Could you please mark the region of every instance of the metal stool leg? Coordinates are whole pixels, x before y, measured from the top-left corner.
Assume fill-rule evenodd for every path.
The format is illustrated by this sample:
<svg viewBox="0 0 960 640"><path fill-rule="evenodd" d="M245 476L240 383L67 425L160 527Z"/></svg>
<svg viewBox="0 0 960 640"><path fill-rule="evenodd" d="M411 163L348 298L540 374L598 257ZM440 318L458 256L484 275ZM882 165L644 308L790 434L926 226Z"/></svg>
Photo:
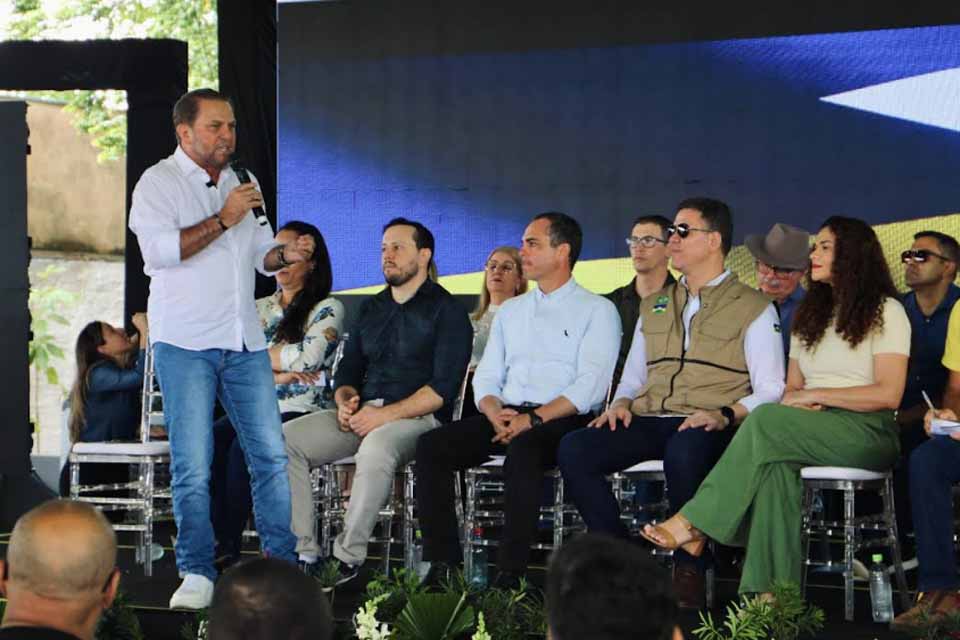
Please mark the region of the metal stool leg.
<svg viewBox="0 0 960 640"><path fill-rule="evenodd" d="M320 539L320 547L321 555L328 557L332 555L333 540L332 535L332 511L337 507L339 489L336 474L331 465L323 465L321 472L323 483L323 496L322 500L323 506L320 525L321 532Z"/></svg>
<svg viewBox="0 0 960 640"><path fill-rule="evenodd" d="M465 530L465 520L462 485L464 475L459 471L454 474L454 506L458 525L461 548L463 547Z"/></svg>
<svg viewBox="0 0 960 640"><path fill-rule="evenodd" d="M140 465L140 480L142 488L141 493L144 501L142 518L144 527L141 537L141 552L144 564L144 574L148 577L152 577L153 552L152 554L153 538L154 508L154 463L152 460Z"/></svg>
<svg viewBox="0 0 960 640"><path fill-rule="evenodd" d="M804 564L801 570L801 581L800 586L801 592L801 596L805 598L806 594L808 568L810 560L809 556L810 548L810 521L813 516L812 512L813 496L813 490L804 486L802 497L801 542L803 552Z"/></svg>
<svg viewBox="0 0 960 640"><path fill-rule="evenodd" d="M910 610L911 600L907 584L900 549L896 519L892 476L886 478L882 492L883 504L883 515L887 531L888 543L892 556L900 599L902 611Z"/></svg>
<svg viewBox="0 0 960 640"><path fill-rule="evenodd" d="M553 525L553 552L558 551L563 542L564 532L564 483L562 478L558 473L553 479L554 484Z"/></svg>
<svg viewBox="0 0 960 640"><path fill-rule="evenodd" d="M468 469L465 473L466 489L466 496L463 532L464 537L463 544L463 559L464 573L467 580L469 580L473 570L472 563L472 534L475 522L476 502L476 482L477 478L476 474L472 469Z"/></svg>
<svg viewBox="0 0 960 640"><path fill-rule="evenodd" d="M854 621L854 582L853 567L854 553L856 546L857 528L855 522L855 491L851 488L843 490L844 498L844 599L845 620Z"/></svg>
<svg viewBox="0 0 960 640"><path fill-rule="evenodd" d="M70 463L70 481L71 483L70 496L72 500L78 500L80 493L79 468L79 463L71 461Z"/></svg>
<svg viewBox="0 0 960 640"><path fill-rule="evenodd" d="M409 570L416 570L414 559L415 528L414 505L415 476L413 466L409 463L404 470L404 491L402 524L404 553L404 567Z"/></svg>

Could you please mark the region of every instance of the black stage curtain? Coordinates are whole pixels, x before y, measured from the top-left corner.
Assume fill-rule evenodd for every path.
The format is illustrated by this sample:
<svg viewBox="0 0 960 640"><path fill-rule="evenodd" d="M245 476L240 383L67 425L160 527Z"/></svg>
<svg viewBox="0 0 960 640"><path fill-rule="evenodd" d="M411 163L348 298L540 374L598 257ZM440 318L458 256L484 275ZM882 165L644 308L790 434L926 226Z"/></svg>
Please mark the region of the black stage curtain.
<svg viewBox="0 0 960 640"><path fill-rule="evenodd" d="M181 40L127 40L13 42L0 44L0 89L20 90L120 89L127 91L128 111L126 186L126 206L129 213L133 188L144 170L172 152L175 144L171 118L173 103L187 88L187 45ZM143 271L143 262L135 236L128 229L125 253L125 318L146 309L148 280Z"/></svg>
<svg viewBox="0 0 960 640"><path fill-rule="evenodd" d="M233 99L238 126L237 157L256 175L263 193L267 216L276 230L277 156L277 40L276 3L272 0L252 0L245 2L222 0L218 3L218 46L220 91ZM257 297L268 295L276 289L274 280L257 274Z"/></svg>
<svg viewBox="0 0 960 640"><path fill-rule="evenodd" d="M23 90L126 89L129 104L128 117L126 197L128 213L133 186L146 168L171 153L174 147L171 116L173 103L187 89L187 43L171 40L116 40L108 41L67 42L59 41L0 43L0 89ZM29 469L29 427L26 420L20 421L7 414L0 435L0 475L21 476ZM147 282L139 249L134 236L127 231L126 251L125 315L128 319L132 313L146 309ZM30 506L22 503L14 509L5 496L0 505L0 514L5 522L12 522L17 512ZM15 492L24 496L28 491L8 477L3 487L19 487ZM15 372L27 387L28 370L24 365ZM2 393L22 395L25 404L27 396L4 383ZM27 335L23 335L22 351L25 355ZM25 405L21 414L28 415Z"/></svg>

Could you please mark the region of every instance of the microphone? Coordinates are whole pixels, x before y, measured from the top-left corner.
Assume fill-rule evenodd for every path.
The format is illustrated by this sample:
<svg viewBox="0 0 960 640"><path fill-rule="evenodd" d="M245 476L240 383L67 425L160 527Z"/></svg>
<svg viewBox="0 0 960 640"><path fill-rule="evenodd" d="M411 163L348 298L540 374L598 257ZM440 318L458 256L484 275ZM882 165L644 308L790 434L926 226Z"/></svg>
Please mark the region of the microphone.
<svg viewBox="0 0 960 640"><path fill-rule="evenodd" d="M241 184L251 183L250 177L246 169L240 164L239 160L233 160L230 164ZM265 226L269 224L269 222L262 207L258 206L252 209L256 220L260 226Z"/></svg>

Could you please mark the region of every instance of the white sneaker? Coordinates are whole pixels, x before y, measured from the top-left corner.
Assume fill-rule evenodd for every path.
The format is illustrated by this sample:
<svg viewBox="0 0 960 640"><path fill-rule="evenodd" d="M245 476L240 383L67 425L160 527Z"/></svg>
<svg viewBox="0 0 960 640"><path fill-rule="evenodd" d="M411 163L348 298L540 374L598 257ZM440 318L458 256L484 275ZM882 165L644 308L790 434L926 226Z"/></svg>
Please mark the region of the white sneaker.
<svg viewBox="0 0 960 640"><path fill-rule="evenodd" d="M197 610L209 607L212 599L215 584L203 575L187 573L180 586L172 596L169 605L170 609L188 609Z"/></svg>

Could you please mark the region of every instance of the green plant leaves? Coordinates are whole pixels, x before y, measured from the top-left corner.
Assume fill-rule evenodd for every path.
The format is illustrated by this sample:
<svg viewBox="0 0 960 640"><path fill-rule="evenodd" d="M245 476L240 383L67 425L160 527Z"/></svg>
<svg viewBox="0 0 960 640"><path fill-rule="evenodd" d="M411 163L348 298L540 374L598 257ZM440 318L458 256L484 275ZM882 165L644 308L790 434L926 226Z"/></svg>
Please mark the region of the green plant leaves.
<svg viewBox="0 0 960 640"><path fill-rule="evenodd" d="M410 596L404 608L397 619L394 627L397 640L454 640L472 629L475 618L473 609L467 603L467 594L463 593L458 596L454 593L420 593Z"/></svg>
<svg viewBox="0 0 960 640"><path fill-rule="evenodd" d="M692 634L700 640L795 640L802 635L814 636L823 628L824 614L820 608L807 604L802 598L799 586L792 582L778 581L773 586L773 602L768 602L757 596L729 606L723 624L718 626L709 612L700 614L701 625Z"/></svg>

